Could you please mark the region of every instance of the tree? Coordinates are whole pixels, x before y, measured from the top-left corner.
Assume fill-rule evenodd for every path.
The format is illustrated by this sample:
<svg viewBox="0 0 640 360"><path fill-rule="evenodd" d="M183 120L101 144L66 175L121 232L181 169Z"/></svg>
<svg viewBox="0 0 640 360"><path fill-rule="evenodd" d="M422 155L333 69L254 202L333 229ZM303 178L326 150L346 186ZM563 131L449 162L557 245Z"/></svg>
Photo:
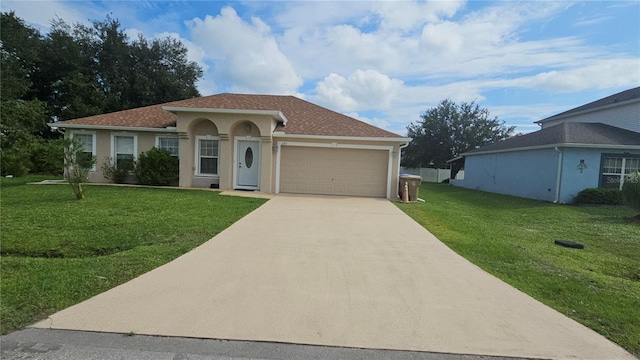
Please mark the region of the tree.
<svg viewBox="0 0 640 360"><path fill-rule="evenodd" d="M179 99L191 98L199 96L195 83L202 75L202 69L193 62L187 60L187 49L176 39L169 37L149 41L140 35L137 40L132 43L131 56L135 70L129 77L129 100L135 104L147 105L167 102Z"/></svg>
<svg viewBox="0 0 640 360"><path fill-rule="evenodd" d="M23 98L29 95L32 85L32 76L37 70L37 65L41 52L41 36L37 29L27 26L22 19L18 18L13 11L11 12L2 12L0 16L0 40L2 44L0 62L0 70L2 74L2 80L0 83L0 91L3 100L16 99L32 100L32 98Z"/></svg>
<svg viewBox="0 0 640 360"><path fill-rule="evenodd" d="M70 185L75 195L78 200L84 199L84 192L82 186L83 183L87 182L89 173L96 161L95 157L91 156L87 156L82 142L77 137L66 141L64 153L65 173L65 178Z"/></svg>
<svg viewBox="0 0 640 360"><path fill-rule="evenodd" d="M130 41L118 21L108 16L102 21L94 21L89 27L78 23L68 24L62 19L53 19L50 31L43 36L38 30L29 26L13 12L1 12L0 17L0 80L1 103L0 108L0 154L3 174L16 174L56 167L49 161L30 162L34 155L28 151L49 146L58 150L58 143L44 144L39 139L58 139L61 133L50 130L48 123L200 96L194 83L202 76L202 69L194 62L188 60L186 48L180 41L170 37L148 40L141 36L135 41Z"/></svg>
<svg viewBox="0 0 640 360"><path fill-rule="evenodd" d="M52 23L51 29L43 40L44 53L34 80L38 97L43 101L47 102L50 120L65 120L99 114L104 111L105 96L102 90L98 85L94 59L97 46L92 33L92 29L78 24L73 27L60 19L56 19Z"/></svg>
<svg viewBox="0 0 640 360"><path fill-rule="evenodd" d="M14 12L3 13L0 16L0 40L2 44L0 55L0 91L1 97L0 114L2 122L0 126L2 139L2 148L5 149L12 146L15 141L34 135L42 135L51 132L46 125L47 121L45 104L38 100L33 91L34 86L33 81L34 75L39 71L38 63L42 53L42 42L40 34L37 30L26 25L23 20L15 16Z"/></svg>
<svg viewBox="0 0 640 360"><path fill-rule="evenodd" d="M481 108L474 102L463 102L459 104L447 99L442 101L435 107L428 109L416 123L412 123L407 127L408 135L413 140L405 150L402 159L402 165L409 167L426 167L431 165L435 167L444 168L447 160L451 159L465 152L484 145L505 139L511 136L516 126L507 127L495 117L491 118L487 109Z"/></svg>

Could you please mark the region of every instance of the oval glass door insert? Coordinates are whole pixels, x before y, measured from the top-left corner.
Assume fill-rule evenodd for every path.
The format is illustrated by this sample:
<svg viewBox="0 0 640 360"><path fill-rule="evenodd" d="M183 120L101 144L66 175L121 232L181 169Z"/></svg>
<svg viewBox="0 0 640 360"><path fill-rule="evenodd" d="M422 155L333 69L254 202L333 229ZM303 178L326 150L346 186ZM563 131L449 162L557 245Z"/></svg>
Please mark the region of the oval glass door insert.
<svg viewBox="0 0 640 360"><path fill-rule="evenodd" d="M251 168L253 161L253 152L251 147L250 147L246 149L245 156L245 165L247 168Z"/></svg>

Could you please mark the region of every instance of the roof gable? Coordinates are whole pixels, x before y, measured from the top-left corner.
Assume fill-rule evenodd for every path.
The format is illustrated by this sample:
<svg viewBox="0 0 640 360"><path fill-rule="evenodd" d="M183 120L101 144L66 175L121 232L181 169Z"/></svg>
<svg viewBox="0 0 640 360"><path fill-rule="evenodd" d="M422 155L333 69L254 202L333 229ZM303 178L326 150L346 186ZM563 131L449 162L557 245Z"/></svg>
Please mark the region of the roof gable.
<svg viewBox="0 0 640 360"><path fill-rule="evenodd" d="M583 145L604 146L640 146L640 133L624 129L601 123L566 122L523 135L517 136L482 147L465 153L465 155L472 155L477 153L510 151L523 148L578 144Z"/></svg>
<svg viewBox="0 0 640 360"><path fill-rule="evenodd" d="M538 123L545 122L547 121L572 115L595 110L613 105L638 99L640 101L640 87L630 89L620 92L595 101L589 103L566 111L535 122Z"/></svg>
<svg viewBox="0 0 640 360"><path fill-rule="evenodd" d="M161 128L176 126L177 115L162 109L164 107L174 107L208 109L280 111L287 118L287 125L279 124L275 131L288 134L334 136L401 138L401 136L339 113L292 96L237 94L224 93L214 95L183 100L88 117L58 122L56 126L63 127L70 124L79 125Z"/></svg>

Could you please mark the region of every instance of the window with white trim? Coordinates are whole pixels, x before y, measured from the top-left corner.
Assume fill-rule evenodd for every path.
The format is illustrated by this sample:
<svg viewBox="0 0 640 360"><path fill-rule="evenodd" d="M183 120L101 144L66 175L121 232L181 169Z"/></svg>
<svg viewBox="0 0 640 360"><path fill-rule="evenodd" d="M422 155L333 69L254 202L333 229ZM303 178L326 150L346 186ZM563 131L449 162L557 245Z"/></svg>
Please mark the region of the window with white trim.
<svg viewBox="0 0 640 360"><path fill-rule="evenodd" d="M166 150L170 152L172 156L177 157L179 156L179 140L178 136L164 135L156 136L156 146L157 148Z"/></svg>
<svg viewBox="0 0 640 360"><path fill-rule="evenodd" d="M219 142L218 138L207 136L197 136L196 139L197 144L196 147L197 154L196 155L196 173L199 175L218 175Z"/></svg>
<svg viewBox="0 0 640 360"><path fill-rule="evenodd" d="M126 169L133 170L133 165L135 158L137 150L137 136L133 135L112 135L113 153L113 158L115 163L115 167L119 169Z"/></svg>
<svg viewBox="0 0 640 360"><path fill-rule="evenodd" d="M76 160L80 163L86 160L87 161L92 157L96 156L96 141L95 137L96 137L95 133L81 132L71 132L71 138L79 139L83 147L83 151L79 154L81 158ZM95 164L91 170L95 172Z"/></svg>
<svg viewBox="0 0 640 360"><path fill-rule="evenodd" d="M635 156L631 157L624 155L617 156L607 155L602 158L601 188L616 188L621 189L624 183L625 176L640 170L640 156Z"/></svg>

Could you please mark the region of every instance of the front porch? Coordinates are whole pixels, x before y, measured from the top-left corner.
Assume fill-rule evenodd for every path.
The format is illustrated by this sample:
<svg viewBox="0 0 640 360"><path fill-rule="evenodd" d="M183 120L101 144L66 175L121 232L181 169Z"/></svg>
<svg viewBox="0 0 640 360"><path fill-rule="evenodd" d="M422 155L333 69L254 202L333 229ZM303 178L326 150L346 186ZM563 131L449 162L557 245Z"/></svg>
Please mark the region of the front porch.
<svg viewBox="0 0 640 360"><path fill-rule="evenodd" d="M205 113L191 109L169 109L177 114L177 130L179 138L179 151L181 155L179 187L218 188L222 190L256 190L272 194L275 189L273 182L274 176L272 139L271 135L279 120L271 114L246 114L235 112L210 110Z"/></svg>

